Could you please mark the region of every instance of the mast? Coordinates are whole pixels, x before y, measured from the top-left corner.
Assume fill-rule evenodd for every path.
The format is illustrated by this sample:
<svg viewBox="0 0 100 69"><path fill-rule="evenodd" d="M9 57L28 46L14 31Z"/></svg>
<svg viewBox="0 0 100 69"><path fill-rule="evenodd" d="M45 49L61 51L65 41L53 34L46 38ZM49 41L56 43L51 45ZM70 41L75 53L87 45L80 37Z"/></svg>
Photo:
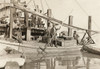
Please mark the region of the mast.
<svg viewBox="0 0 100 69"><path fill-rule="evenodd" d="M68 25L71 26L73 23L73 15L72 17L70 14L69 19ZM72 36L72 28L68 28L68 36Z"/></svg>

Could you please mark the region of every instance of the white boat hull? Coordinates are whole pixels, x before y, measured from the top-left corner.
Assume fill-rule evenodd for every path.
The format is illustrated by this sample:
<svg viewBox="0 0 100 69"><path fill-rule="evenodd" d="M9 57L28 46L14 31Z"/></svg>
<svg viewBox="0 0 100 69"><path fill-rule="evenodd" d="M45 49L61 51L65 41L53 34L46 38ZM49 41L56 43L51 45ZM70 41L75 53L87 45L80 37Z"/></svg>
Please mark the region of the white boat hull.
<svg viewBox="0 0 100 69"><path fill-rule="evenodd" d="M4 68L5 67L7 62L17 62L19 66L23 66L25 62L25 58L17 57L16 56L18 55L4 55L6 56L1 56L0 59L0 68Z"/></svg>

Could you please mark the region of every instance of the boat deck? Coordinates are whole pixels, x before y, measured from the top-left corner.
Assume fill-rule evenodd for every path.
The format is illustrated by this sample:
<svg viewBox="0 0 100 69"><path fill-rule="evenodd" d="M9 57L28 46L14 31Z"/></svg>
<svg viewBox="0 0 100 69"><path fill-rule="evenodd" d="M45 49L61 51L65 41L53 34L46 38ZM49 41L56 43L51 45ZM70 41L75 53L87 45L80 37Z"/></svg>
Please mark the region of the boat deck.
<svg viewBox="0 0 100 69"><path fill-rule="evenodd" d="M64 54L68 55L72 55L75 54L73 55L77 54L75 55L80 54L80 50L82 46L74 44L70 44L70 43L74 43L75 42L64 41L68 44L65 44L65 46L60 47L62 46L54 47L47 47L44 52L46 54L51 55L66 55ZM38 56L36 55L39 54L43 53L43 52L40 48L39 50L39 47L44 48L45 44L46 43L40 43L36 41L23 41L23 44L20 44L20 46L19 51L24 53L26 56L26 58L30 58L34 56ZM19 44L20 43L6 41L4 40L0 40L0 46L5 47L3 46L7 47L7 46L12 48L18 50Z"/></svg>

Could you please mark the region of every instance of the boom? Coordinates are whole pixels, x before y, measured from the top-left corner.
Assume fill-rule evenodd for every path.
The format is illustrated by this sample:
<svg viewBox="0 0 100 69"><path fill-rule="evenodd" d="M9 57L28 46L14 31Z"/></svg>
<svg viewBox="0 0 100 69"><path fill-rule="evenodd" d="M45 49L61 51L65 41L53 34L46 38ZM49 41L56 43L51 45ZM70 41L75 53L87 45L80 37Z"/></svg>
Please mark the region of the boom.
<svg viewBox="0 0 100 69"><path fill-rule="evenodd" d="M86 31L88 31L88 29L86 29L74 26L66 24L67 23L64 23L61 21L52 17L48 17L35 11L33 11L29 9L18 4L13 4L15 5L10 7L16 8L23 11L24 12L25 11L29 13L33 14L42 18L49 20L53 23L62 25L62 26L76 29ZM99 33L99 31L90 30L90 31L95 33Z"/></svg>

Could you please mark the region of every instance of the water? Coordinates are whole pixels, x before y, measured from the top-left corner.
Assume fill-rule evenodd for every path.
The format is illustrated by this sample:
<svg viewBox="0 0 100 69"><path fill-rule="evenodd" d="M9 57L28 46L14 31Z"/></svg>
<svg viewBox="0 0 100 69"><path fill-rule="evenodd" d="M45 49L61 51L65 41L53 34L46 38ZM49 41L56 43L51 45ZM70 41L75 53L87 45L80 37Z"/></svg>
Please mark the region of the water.
<svg viewBox="0 0 100 69"><path fill-rule="evenodd" d="M36 56L34 60L34 58L29 62L25 63L25 65L21 68L24 69L100 69L100 56L98 55L96 55L84 52L84 53L79 54L81 55L71 55L57 56L48 56L44 55L46 56L37 57L36 59Z"/></svg>

